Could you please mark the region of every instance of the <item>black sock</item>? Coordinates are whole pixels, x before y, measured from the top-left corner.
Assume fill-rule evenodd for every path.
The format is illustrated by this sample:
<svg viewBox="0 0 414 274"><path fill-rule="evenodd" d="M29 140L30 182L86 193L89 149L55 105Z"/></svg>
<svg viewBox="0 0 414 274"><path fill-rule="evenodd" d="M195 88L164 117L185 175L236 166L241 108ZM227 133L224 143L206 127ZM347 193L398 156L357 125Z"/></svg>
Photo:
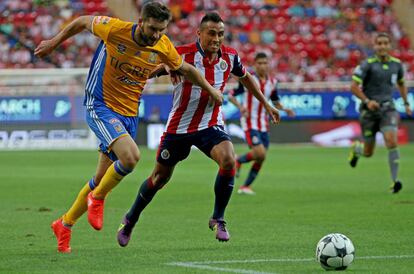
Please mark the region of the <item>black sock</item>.
<svg viewBox="0 0 414 274"><path fill-rule="evenodd" d="M234 185L234 179L235 171L234 169L230 170L226 170L220 169L217 175L214 188L215 194L215 201L213 217L215 219L224 219L224 212L229 201L231 196Z"/></svg>

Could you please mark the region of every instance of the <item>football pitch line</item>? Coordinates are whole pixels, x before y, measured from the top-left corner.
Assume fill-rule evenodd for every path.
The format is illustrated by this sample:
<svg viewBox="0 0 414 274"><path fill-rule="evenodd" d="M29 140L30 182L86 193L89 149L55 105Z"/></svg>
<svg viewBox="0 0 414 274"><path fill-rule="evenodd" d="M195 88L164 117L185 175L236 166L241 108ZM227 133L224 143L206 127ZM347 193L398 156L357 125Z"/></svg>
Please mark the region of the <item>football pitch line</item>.
<svg viewBox="0 0 414 274"><path fill-rule="evenodd" d="M298 259L290 258L277 258L273 259L263 259L241 260L233 260L211 261L204 261L182 262L174 262L168 263L165 265L173 266L189 268L193 268L205 270L210 270L226 272L234 273L253 274L277 274L274 272L263 272L245 269L227 268L212 266L210 265L229 264L257 263L278 262L306 262L315 261L315 258L296 258ZM384 255L380 256L366 256L356 257L356 260L371 260L394 259L414 259L414 255Z"/></svg>

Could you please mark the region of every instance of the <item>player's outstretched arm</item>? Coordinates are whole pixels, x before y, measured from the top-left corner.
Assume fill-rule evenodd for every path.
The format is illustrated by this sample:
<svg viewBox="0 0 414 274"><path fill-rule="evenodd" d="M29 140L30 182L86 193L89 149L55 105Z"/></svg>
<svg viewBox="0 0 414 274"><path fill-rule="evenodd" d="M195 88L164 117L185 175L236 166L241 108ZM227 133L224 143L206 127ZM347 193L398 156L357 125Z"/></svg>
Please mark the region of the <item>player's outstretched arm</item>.
<svg viewBox="0 0 414 274"><path fill-rule="evenodd" d="M195 84L201 87L202 89L207 91L217 104L221 105L223 102L223 96L220 90L216 89L210 85L208 81L201 75L195 67L191 65L184 61L182 66L177 70L180 73L187 79L194 84Z"/></svg>
<svg viewBox="0 0 414 274"><path fill-rule="evenodd" d="M399 84L398 82L398 87L399 91L404 103L405 109L407 115L412 116L412 111L410 107L410 105L407 98L408 91L406 86L405 86L404 82L400 82Z"/></svg>
<svg viewBox="0 0 414 274"><path fill-rule="evenodd" d="M69 38L86 29L90 31L92 27L92 23L94 16L80 16L73 21L55 36L49 40L45 40L41 41L39 45L36 48L34 52L35 56L42 58L49 54L63 42Z"/></svg>
<svg viewBox="0 0 414 274"><path fill-rule="evenodd" d="M273 122L275 123L279 123L280 119L280 115L278 110L269 104L269 103L264 96L259 87L249 72L246 72L246 75L238 80L245 86L247 90L253 94L263 105L264 107L271 117Z"/></svg>

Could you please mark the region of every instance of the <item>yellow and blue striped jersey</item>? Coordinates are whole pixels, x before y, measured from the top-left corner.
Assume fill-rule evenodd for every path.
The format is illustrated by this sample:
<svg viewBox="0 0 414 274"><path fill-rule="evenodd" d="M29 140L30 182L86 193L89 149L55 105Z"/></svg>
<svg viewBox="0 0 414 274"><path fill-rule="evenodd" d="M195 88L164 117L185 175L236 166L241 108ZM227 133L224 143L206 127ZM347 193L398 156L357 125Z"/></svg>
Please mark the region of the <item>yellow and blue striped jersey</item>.
<svg viewBox="0 0 414 274"><path fill-rule="evenodd" d="M163 63L167 64L172 70L176 70L181 66L183 61L181 56L177 52L172 43L166 35L163 35L155 45L145 47L138 45L134 38L139 26L131 22L125 22L114 18L103 16L97 16L93 18L92 29L93 34L102 39L96 51L91 64L86 84L86 89L85 104L88 109L94 108L94 106L103 104L114 111L125 116L136 116L138 113L138 105L141 94L149 74L158 64Z"/></svg>

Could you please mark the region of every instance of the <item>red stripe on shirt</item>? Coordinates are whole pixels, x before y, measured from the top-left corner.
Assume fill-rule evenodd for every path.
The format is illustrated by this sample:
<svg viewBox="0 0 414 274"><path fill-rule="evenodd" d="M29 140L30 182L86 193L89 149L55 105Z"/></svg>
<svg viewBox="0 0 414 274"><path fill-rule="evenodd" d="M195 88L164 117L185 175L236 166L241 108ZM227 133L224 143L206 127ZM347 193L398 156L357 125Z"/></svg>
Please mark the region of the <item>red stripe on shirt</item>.
<svg viewBox="0 0 414 274"><path fill-rule="evenodd" d="M193 84L187 80L185 80L183 84L182 94L181 99L180 105L179 106L172 117L168 127L167 130L168 133L176 133L180 121L184 113L188 106L191 96L191 92ZM188 63L193 65L194 61L195 52L193 52L186 55L185 54L184 60Z"/></svg>
<svg viewBox="0 0 414 274"><path fill-rule="evenodd" d="M200 123L205 112L205 109L208 103L210 97L208 92L202 89L200 99L196 110L193 117L187 130L188 133L193 132L198 130L198 127ZM215 78L214 75L214 65L206 65L207 62L205 60L205 77L208 82L212 85L214 85Z"/></svg>
<svg viewBox="0 0 414 274"><path fill-rule="evenodd" d="M258 116L257 121L258 129L260 132L262 128L261 122L263 105L259 100L258 112ZM260 90L264 95L265 82L266 84L266 82L259 80L260 84Z"/></svg>
<svg viewBox="0 0 414 274"><path fill-rule="evenodd" d="M230 73L231 66L230 59L228 54L224 54L222 58L226 61L227 65L227 69L224 73L223 78L223 82L220 88L221 91L223 92L225 86ZM210 127L216 125L218 120L218 115L220 108L220 106L216 104L215 105L213 111L212 116L209 122L208 126Z"/></svg>

